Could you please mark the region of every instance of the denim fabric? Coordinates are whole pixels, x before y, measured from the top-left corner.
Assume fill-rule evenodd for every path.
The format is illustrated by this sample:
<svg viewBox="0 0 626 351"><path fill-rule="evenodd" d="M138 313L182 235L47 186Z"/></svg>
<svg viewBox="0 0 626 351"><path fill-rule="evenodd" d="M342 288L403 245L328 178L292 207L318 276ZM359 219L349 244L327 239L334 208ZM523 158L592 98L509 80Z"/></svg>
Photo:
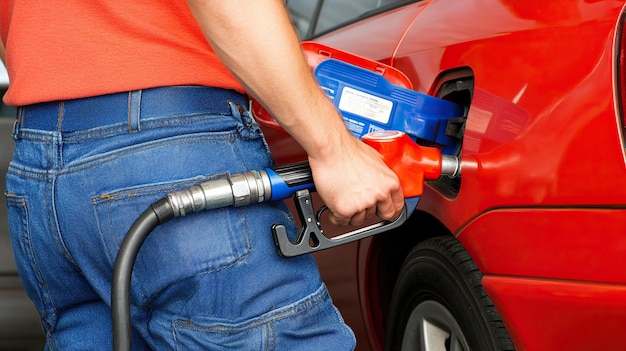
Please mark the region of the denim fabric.
<svg viewBox="0 0 626 351"><path fill-rule="evenodd" d="M29 295L39 311L47 338L46 350L111 350L110 286L112 269L121 240L132 223L149 205L167 194L215 178L269 166L272 160L258 126L241 105L230 102L230 113L142 117L139 108L136 118L130 117L127 125L110 125L69 132L28 129L28 122L17 124L14 133L16 147L7 177L7 192L10 231L19 272ZM296 231L292 218L283 203L267 203L236 208L226 208L193 214L172 220L156 228L141 247L133 272L132 289L133 349L138 350L352 350L356 340L331 301L312 257L281 258L276 252L270 230L272 224L285 224L295 237ZM64 115L65 119L81 117Z"/></svg>

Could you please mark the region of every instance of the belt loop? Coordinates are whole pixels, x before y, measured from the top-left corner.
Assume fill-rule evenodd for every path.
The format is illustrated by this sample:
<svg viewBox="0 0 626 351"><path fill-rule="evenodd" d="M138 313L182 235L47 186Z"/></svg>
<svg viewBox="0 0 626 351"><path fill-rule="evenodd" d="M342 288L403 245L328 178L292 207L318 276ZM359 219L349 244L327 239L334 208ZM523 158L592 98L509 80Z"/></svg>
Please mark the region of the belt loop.
<svg viewBox="0 0 626 351"><path fill-rule="evenodd" d="M235 102L231 101L227 101L228 106L229 105L231 112L234 118L241 119L241 110Z"/></svg>
<svg viewBox="0 0 626 351"><path fill-rule="evenodd" d="M129 132L135 132L140 131L141 102L142 90L138 90L129 92L128 115L128 128Z"/></svg>
<svg viewBox="0 0 626 351"><path fill-rule="evenodd" d="M23 119L24 109L23 107L18 107L17 110L16 114L16 118L14 122L12 130L11 135L14 140L17 140L18 138L19 131L20 127L20 121Z"/></svg>

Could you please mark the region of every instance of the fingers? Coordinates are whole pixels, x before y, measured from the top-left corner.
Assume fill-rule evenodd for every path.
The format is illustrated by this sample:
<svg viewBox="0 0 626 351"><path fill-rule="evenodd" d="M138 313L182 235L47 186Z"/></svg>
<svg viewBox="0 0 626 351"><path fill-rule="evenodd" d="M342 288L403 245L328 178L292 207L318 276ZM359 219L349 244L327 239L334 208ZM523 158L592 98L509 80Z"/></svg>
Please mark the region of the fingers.
<svg viewBox="0 0 626 351"><path fill-rule="evenodd" d="M337 226L351 225L354 226L361 226L365 221L373 216L376 212L376 207L372 207L364 210L359 211L355 213L351 216L340 216L337 212L329 211L328 216L331 223Z"/></svg>
<svg viewBox="0 0 626 351"><path fill-rule="evenodd" d="M365 220L366 220L373 217L373 216L377 214L377 208L375 207L371 207L367 209L366 208L365 215Z"/></svg>
<svg viewBox="0 0 626 351"><path fill-rule="evenodd" d="M367 220L371 218L375 215L384 220L390 221L396 219L401 213L404 206L404 200L401 192L394 192L384 201L379 201L376 205L357 212L351 216L342 216L330 210L328 214L330 222L334 225L339 226L349 225L354 226L361 226Z"/></svg>
<svg viewBox="0 0 626 351"><path fill-rule="evenodd" d="M351 223L357 223L358 219L353 221L353 217L354 218L358 217L360 213L364 213L365 212L360 212L355 215L351 217L342 216L335 213L336 212L329 211L329 212L328 216L330 221L333 225L340 226L344 226L349 224L353 225L355 225ZM355 224L358 225L360 224Z"/></svg>
<svg viewBox="0 0 626 351"><path fill-rule="evenodd" d="M384 220L394 220L400 215L402 210L404 206L404 200L402 192L395 191L390 193L389 198L385 201L378 203L376 210L376 215Z"/></svg>

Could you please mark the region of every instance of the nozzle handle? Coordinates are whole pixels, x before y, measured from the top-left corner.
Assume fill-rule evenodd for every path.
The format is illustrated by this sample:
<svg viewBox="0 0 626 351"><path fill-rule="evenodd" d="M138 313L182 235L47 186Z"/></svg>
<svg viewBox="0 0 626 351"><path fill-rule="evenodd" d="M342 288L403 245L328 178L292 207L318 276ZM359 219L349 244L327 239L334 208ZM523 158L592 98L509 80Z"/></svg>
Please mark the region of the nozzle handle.
<svg viewBox="0 0 626 351"><path fill-rule="evenodd" d="M276 247L280 255L284 257L292 257L312 253L366 238L374 235L394 229L402 225L408 217L407 209L408 205L406 203L400 216L392 221L383 221L343 234L330 238L324 235L319 219L320 215L324 208L317 213L314 210L310 193L307 189L296 192L294 198L302 227L297 238L294 242L290 241L287 235L287 231L284 225L276 224L272 226L272 230Z"/></svg>

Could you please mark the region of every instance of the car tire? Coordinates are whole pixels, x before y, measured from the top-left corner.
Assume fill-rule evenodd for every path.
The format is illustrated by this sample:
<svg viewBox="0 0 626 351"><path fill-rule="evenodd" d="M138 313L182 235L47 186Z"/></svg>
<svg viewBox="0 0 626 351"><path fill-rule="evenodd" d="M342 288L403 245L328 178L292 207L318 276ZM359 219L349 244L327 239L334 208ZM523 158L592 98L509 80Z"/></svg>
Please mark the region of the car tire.
<svg viewBox="0 0 626 351"><path fill-rule="evenodd" d="M498 351L515 349L501 319L492 302L481 286L482 274L463 247L453 236L442 236L423 241L412 249L401 267L392 297L387 327L386 350L413 350L430 351L439 350L458 351L463 350Z"/></svg>

